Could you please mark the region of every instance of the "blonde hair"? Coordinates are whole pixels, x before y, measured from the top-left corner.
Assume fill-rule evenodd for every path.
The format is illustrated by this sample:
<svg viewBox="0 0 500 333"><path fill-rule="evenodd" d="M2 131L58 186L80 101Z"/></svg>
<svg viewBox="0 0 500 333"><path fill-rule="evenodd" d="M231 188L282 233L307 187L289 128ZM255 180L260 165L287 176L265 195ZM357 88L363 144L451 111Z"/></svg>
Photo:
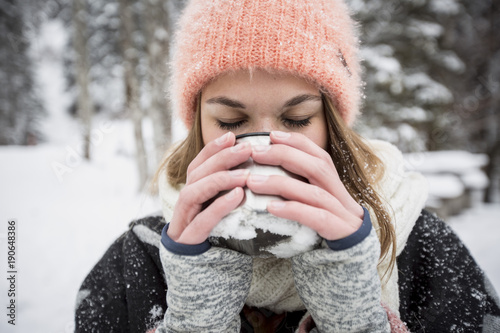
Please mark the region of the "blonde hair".
<svg viewBox="0 0 500 333"><path fill-rule="evenodd" d="M381 246L380 262L388 255L392 256L388 268L384 275L391 271L396 259L396 240L394 228L391 221L387 206L383 205L382 200L373 187L383 177L385 168L381 161L359 135L346 124L335 108L331 100L326 95L322 94L323 105L327 124L328 140L327 151L331 157L339 173L340 178L349 193L360 205L371 208L374 213L379 225L378 235ZM204 146L202 137L200 103L200 98L198 98L195 119L186 139L171 151L168 152L162 161L155 175L153 182L157 184L160 174L166 171L168 182L175 187L186 182L187 170L188 166Z"/></svg>

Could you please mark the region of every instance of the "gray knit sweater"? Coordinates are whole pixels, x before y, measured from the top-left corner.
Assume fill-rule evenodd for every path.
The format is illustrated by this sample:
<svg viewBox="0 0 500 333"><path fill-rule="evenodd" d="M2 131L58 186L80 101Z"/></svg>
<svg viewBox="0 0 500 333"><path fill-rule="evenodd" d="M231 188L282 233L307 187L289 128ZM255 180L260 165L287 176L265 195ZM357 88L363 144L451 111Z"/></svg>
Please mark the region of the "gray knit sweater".
<svg viewBox="0 0 500 333"><path fill-rule="evenodd" d="M363 224L357 232L345 239L326 243L326 247L298 255L292 258L292 268L296 288L301 299L317 326L312 332L390 332L391 330L385 310L381 304L381 288L376 266L380 255L380 245L376 234L371 225L368 212L366 210ZM174 332L240 332L240 314L249 292L252 276L252 257L230 250L202 244L195 246L184 245L173 242L166 233L167 228L163 231L160 256L169 289L167 293L167 311L157 333Z"/></svg>

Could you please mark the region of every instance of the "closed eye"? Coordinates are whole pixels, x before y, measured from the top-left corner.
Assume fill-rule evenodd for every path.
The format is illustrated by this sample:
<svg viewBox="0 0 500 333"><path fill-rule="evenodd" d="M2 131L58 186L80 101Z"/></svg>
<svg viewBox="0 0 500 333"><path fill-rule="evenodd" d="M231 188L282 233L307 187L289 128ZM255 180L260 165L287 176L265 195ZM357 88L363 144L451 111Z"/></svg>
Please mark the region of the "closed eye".
<svg viewBox="0 0 500 333"><path fill-rule="evenodd" d="M245 120L241 120L234 122L224 122L220 120L217 120L217 124L221 129L231 131L231 130L235 130L241 126L247 121Z"/></svg>
<svg viewBox="0 0 500 333"><path fill-rule="evenodd" d="M282 120L285 125L286 126L290 128L301 128L307 126L311 124L311 117L308 117L308 118L297 120L292 119L288 118L285 118Z"/></svg>

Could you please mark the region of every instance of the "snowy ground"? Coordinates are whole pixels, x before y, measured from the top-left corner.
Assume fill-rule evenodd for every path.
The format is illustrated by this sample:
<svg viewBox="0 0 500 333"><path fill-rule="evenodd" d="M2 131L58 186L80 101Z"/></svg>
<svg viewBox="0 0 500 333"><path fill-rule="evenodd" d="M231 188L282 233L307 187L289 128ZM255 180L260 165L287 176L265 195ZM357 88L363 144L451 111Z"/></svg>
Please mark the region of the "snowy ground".
<svg viewBox="0 0 500 333"><path fill-rule="evenodd" d="M136 173L126 137L132 137L131 128L127 122L117 122L112 124L100 143L94 146L94 160L90 164L79 160L72 152L77 150L69 139L67 143L44 145L33 147L4 147L0 149L0 244L2 255L0 262L1 271L6 275L6 241L7 221L12 218L16 219L18 228L17 283L17 326L13 327L7 324L4 313L0 325L0 332L43 332L60 333L73 331L73 313L76 294L82 280L113 240L126 230L128 222L158 209L156 201L137 192ZM498 290L500 290L500 266L495 255L500 249L500 205L478 207L448 221L468 246L479 263L483 267ZM7 278L2 276L0 284L1 293L0 304L7 305ZM59 176L54 165L70 165L71 171Z"/></svg>
<svg viewBox="0 0 500 333"><path fill-rule="evenodd" d="M500 261L497 256L500 250L500 203L493 205L482 205L466 211L462 214L448 219L449 224L468 247L474 257L480 266L486 273L495 287L496 291L500 294Z"/></svg>
<svg viewBox="0 0 500 333"><path fill-rule="evenodd" d="M0 302L2 308L0 332L72 332L75 297L82 280L114 239L127 229L127 224L133 219L158 209L155 201L139 193L134 165L125 147L130 146L121 138L133 136L129 125L117 123L104 137L100 145L94 147L95 158L92 164L81 161L74 153L78 146L70 144L52 145L43 145L35 147L4 147L0 149L0 245L1 251L0 268L4 275L0 280ZM7 299L6 260L6 244L7 220L15 218L18 226L17 281L17 324L15 328L7 324L5 318ZM53 166L70 165L71 171L64 173L54 171Z"/></svg>

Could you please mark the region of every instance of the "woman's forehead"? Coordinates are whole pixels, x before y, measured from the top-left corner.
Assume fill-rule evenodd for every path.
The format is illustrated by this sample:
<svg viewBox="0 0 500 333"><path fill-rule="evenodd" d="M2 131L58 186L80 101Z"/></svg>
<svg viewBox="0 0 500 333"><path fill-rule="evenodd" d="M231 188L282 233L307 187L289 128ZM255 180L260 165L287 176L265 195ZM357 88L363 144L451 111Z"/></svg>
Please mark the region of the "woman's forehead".
<svg viewBox="0 0 500 333"><path fill-rule="evenodd" d="M302 78L287 72L268 71L260 69L246 70L242 70L227 72L210 81L202 90L202 95L210 95L224 93L234 93L238 95L243 95L254 92L266 92L271 91L278 94L287 90L298 91L302 91L312 93L319 93L319 89L313 84ZM245 88L245 91L240 90Z"/></svg>

